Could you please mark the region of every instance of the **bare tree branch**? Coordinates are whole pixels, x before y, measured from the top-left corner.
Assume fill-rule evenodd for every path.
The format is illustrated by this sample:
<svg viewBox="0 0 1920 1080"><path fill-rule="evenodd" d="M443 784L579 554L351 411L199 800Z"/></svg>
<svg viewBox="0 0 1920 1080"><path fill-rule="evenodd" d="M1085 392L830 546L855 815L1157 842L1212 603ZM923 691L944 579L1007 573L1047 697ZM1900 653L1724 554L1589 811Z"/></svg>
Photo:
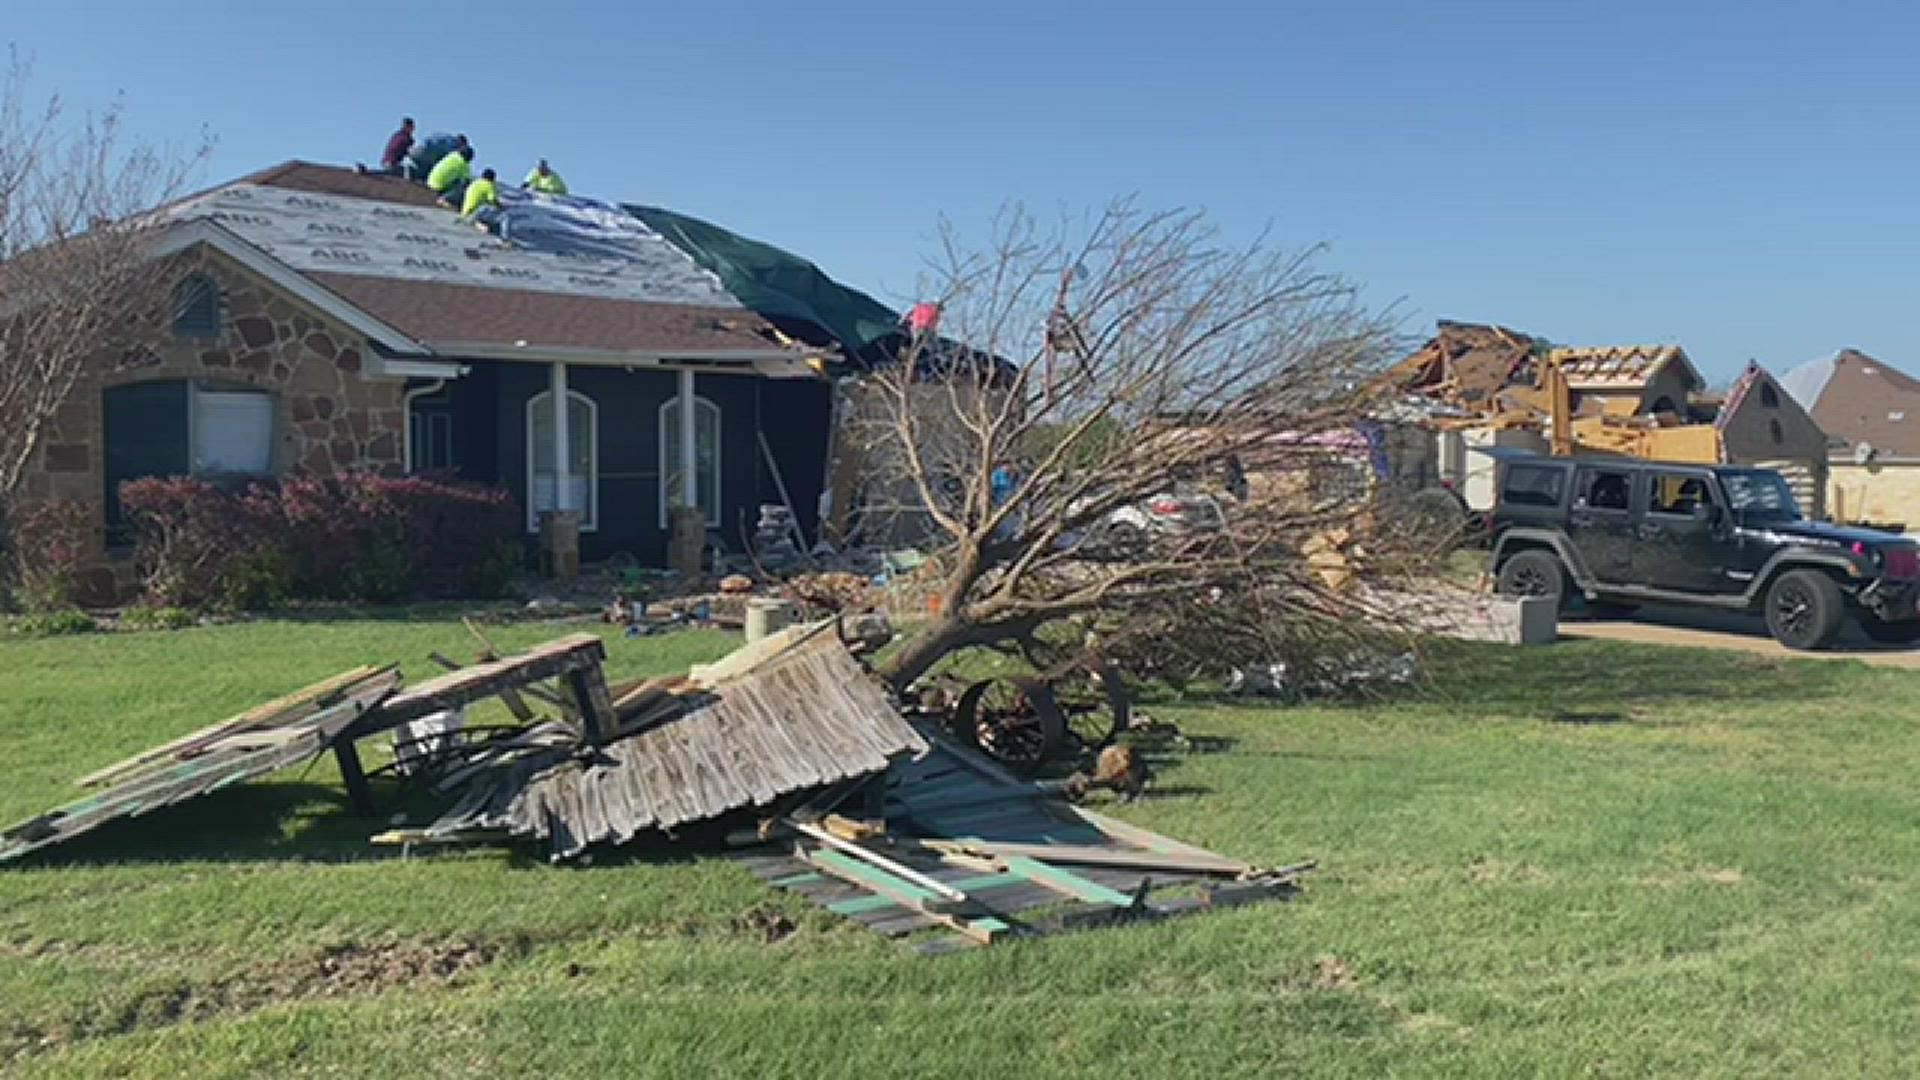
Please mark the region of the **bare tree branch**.
<svg viewBox="0 0 1920 1080"><path fill-rule="evenodd" d="M1061 617L1112 618L1168 608L1216 589L1236 589L1287 598L1275 610L1338 611L1338 592L1325 582L1327 560L1338 557L1347 576L1373 574L1367 542L1372 523L1349 501L1316 493L1312 477L1353 460L1353 447L1316 436L1355 430L1393 342L1389 321L1359 304L1354 285L1317 267L1318 250L1275 251L1264 240L1228 247L1202 215L1184 211L1148 212L1122 200L1089 219L1045 229L1023 211L996 217L991 244L975 251L943 227L933 295L942 298L941 337L916 340L899 363L873 377L868 391L879 406L856 414L860 440L896 471L876 486L918 493L933 540L938 618L894 658L890 674L904 686L951 647L1004 640ZM1234 504L1221 520L1190 530L1147 530L1124 555L1103 550L1112 532L1157 496ZM1219 480L1242 465L1265 472L1273 490L1232 503Z"/></svg>
<svg viewBox="0 0 1920 1080"><path fill-rule="evenodd" d="M166 317L164 294L146 262L154 222L134 215L178 194L212 147L203 132L198 147L181 154L128 139L124 127L125 101L116 101L103 111L69 119L58 96L36 97L31 84L31 63L14 51L0 81L0 512L16 497L51 420L91 362L133 342L142 329Z"/></svg>

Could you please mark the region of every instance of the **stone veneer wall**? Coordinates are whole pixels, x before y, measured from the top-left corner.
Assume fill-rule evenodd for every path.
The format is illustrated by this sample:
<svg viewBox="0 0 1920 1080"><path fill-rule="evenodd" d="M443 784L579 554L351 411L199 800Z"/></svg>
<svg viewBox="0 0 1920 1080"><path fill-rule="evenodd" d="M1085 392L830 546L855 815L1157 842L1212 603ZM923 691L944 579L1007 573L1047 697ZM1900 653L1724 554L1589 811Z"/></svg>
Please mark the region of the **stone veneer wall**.
<svg viewBox="0 0 1920 1080"><path fill-rule="evenodd" d="M276 399L275 472L322 474L355 469L397 473L402 469L405 431L403 380L366 380L361 376L368 345L361 336L332 322L218 252L200 246L160 265L170 284L196 272L207 274L221 287L223 324L217 338L178 339L165 330L153 340L104 347L89 376L81 381L53 419L25 481L25 500L71 499L94 507L95 548L104 557L103 391L110 386L164 379L194 379L213 384L270 391Z"/></svg>

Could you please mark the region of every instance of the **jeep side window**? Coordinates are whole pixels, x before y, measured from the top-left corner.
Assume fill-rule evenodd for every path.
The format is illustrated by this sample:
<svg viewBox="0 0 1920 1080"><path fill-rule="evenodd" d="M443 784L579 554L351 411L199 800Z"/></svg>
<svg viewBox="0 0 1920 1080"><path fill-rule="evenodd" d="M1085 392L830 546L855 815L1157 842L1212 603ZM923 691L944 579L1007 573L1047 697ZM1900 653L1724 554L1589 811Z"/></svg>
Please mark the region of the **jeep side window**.
<svg viewBox="0 0 1920 1080"><path fill-rule="evenodd" d="M1507 467L1502 499L1508 505L1553 508L1560 506L1566 469L1550 466L1513 464Z"/></svg>
<svg viewBox="0 0 1920 1080"><path fill-rule="evenodd" d="M1703 478L1696 475L1673 473L1656 473L1653 477L1653 485L1650 498L1649 512L1684 516L1691 515L1698 507L1711 505L1709 490Z"/></svg>
<svg viewBox="0 0 1920 1080"><path fill-rule="evenodd" d="M1582 503L1586 509L1624 511L1629 510L1630 475L1625 471L1595 470L1586 475Z"/></svg>

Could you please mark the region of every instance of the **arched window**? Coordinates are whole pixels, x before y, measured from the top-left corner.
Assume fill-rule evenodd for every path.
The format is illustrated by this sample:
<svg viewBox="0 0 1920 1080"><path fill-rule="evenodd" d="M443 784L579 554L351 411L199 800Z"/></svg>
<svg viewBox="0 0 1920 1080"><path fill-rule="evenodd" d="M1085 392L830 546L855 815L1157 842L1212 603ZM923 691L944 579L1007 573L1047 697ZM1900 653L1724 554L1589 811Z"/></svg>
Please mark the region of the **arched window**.
<svg viewBox="0 0 1920 1080"><path fill-rule="evenodd" d="M597 405L579 391L568 391L568 508L580 512L582 531L597 530ZM550 390L529 397L526 407L528 491L527 508L529 531L537 531L540 512L555 509L556 480L553 414Z"/></svg>
<svg viewBox="0 0 1920 1080"><path fill-rule="evenodd" d="M1761 404L1766 408L1778 408L1780 404L1778 394L1772 384L1762 382L1760 389Z"/></svg>
<svg viewBox="0 0 1920 1080"><path fill-rule="evenodd" d="M721 499L720 409L709 400L695 396L695 471L697 503L704 513L709 527L719 527ZM658 426L660 442L660 527L667 528L669 507L678 504L680 497L680 400L677 396L660 405Z"/></svg>
<svg viewBox="0 0 1920 1080"><path fill-rule="evenodd" d="M171 326L174 337L192 339L218 338L222 325L222 304L220 291L216 282L206 274L195 273L188 276L176 285L171 298Z"/></svg>

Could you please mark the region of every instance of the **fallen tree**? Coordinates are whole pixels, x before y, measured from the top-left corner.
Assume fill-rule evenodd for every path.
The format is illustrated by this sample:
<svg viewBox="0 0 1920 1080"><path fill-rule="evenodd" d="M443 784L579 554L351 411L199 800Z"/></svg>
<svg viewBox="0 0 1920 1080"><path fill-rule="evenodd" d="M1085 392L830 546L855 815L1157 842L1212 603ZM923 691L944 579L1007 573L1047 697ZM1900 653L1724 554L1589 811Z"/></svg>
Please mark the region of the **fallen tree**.
<svg viewBox="0 0 1920 1080"><path fill-rule="evenodd" d="M1207 612L1209 598L1257 594L1269 615L1334 637L1361 621L1365 581L1386 570L1379 557L1393 514L1373 513L1340 478L1353 461L1348 439L1365 417L1393 339L1386 319L1360 304L1353 284L1317 266L1318 250L1276 251L1263 242L1227 248L1201 214L1146 212L1122 202L1088 220L1045 231L1024 212L1002 216L986 249L972 252L947 229L938 270L939 332L918 334L898 363L872 377L856 435L893 474L882 481L923 517L933 557L913 575L926 594L929 617L882 666L896 688L905 688L954 650L1063 640L1119 651L1128 634L1182 633L1181 612Z"/></svg>

